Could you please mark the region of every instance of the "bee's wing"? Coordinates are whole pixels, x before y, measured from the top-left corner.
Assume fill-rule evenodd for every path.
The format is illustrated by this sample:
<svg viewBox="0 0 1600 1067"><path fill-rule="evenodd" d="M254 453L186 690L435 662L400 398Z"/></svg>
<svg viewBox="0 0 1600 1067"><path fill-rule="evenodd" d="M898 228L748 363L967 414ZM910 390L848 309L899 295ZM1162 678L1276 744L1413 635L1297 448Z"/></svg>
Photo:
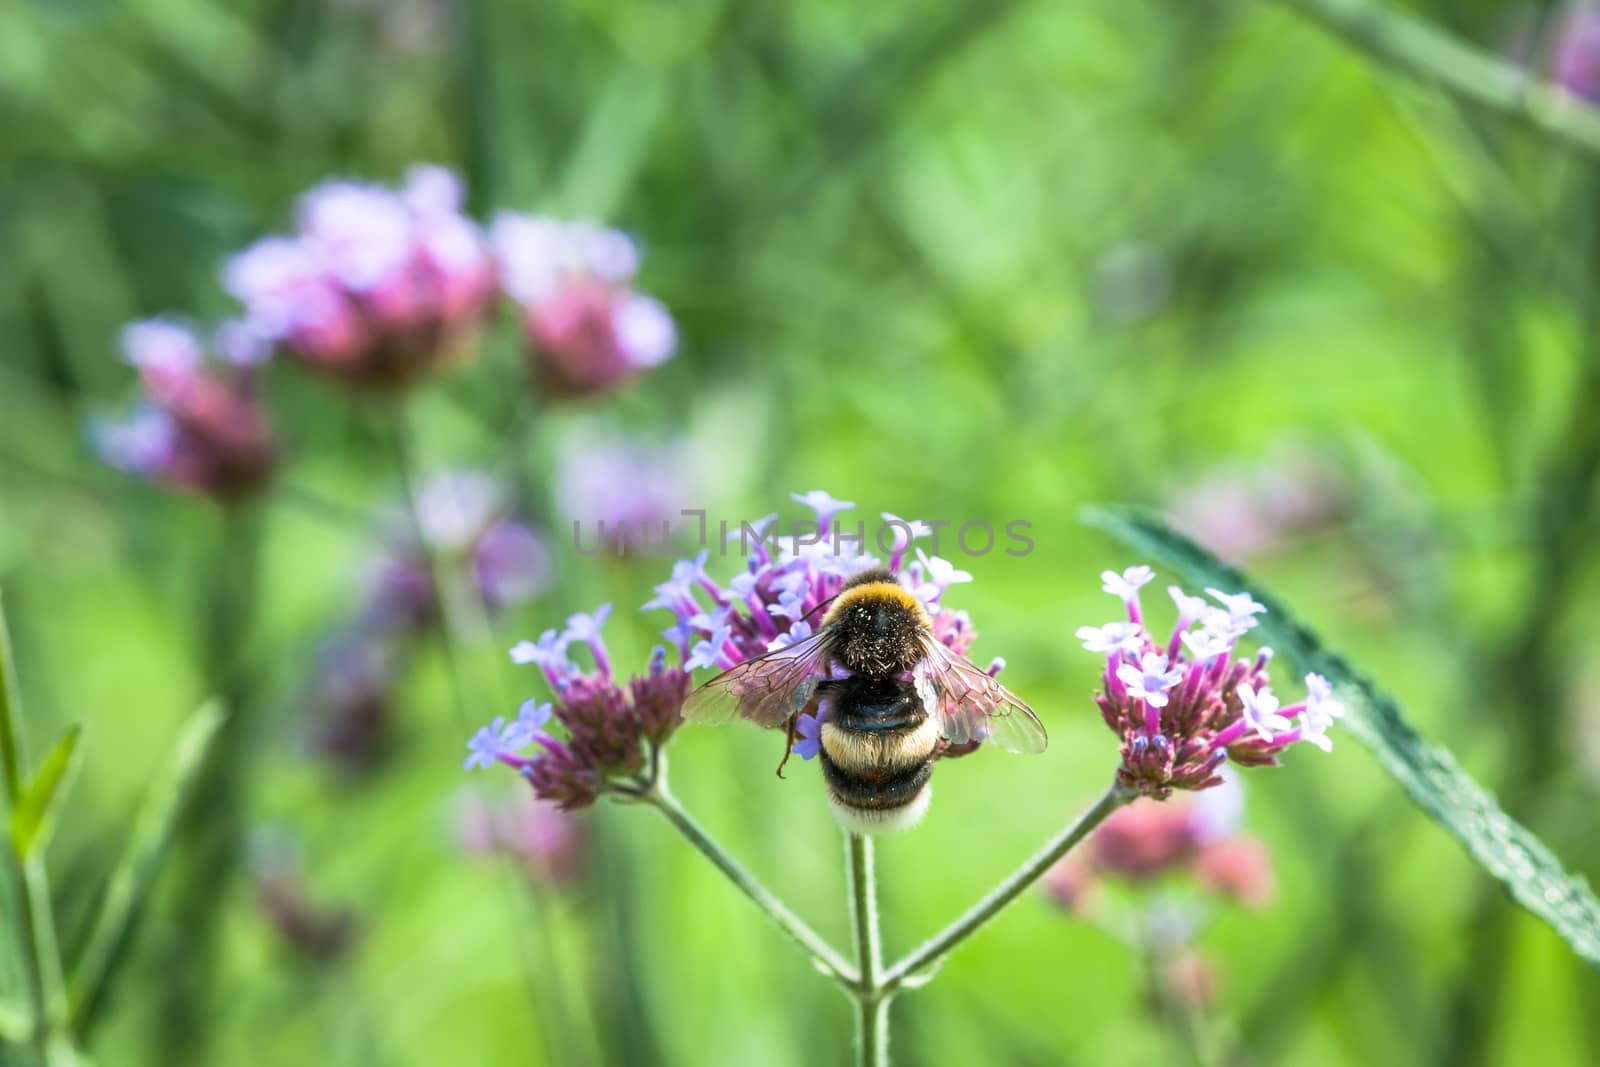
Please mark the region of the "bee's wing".
<svg viewBox="0 0 1600 1067"><path fill-rule="evenodd" d="M956 744L977 741L993 743L1011 752L1030 754L1044 751L1047 743L1046 729L1029 706L993 677L929 633L921 637L924 657L915 670L916 683L932 713L937 717L943 736Z"/></svg>
<svg viewBox="0 0 1600 1067"><path fill-rule="evenodd" d="M723 725L741 716L763 726L772 727L781 725L807 704L817 683L827 673L825 629L799 642L737 665L698 688L687 698L682 713L685 719L704 724Z"/></svg>

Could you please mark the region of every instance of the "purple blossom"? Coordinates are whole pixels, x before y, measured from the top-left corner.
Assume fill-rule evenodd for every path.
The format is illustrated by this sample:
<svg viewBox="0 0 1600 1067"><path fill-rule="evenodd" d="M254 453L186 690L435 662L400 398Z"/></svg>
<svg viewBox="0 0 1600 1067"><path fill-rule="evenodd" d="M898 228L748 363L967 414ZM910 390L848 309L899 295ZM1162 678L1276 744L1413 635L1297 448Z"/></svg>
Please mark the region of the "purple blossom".
<svg viewBox="0 0 1600 1067"><path fill-rule="evenodd" d="M1554 80L1570 93L1590 103L1600 102L1600 10L1589 3L1580 3L1572 6L1557 31L1552 63Z"/></svg>
<svg viewBox="0 0 1600 1067"><path fill-rule="evenodd" d="M647 546L668 540L669 524L680 518L685 501L696 499L703 481L701 457L684 441L650 445L609 432L582 430L564 437L557 462L556 491L562 515L571 522L586 553L591 543L609 546L626 555L629 545Z"/></svg>
<svg viewBox="0 0 1600 1067"><path fill-rule="evenodd" d="M656 649L646 673L618 682L605 655L601 630L609 615L608 606L591 613L574 614L562 635L548 629L538 642L521 642L512 650L513 660L544 665L555 699L550 705L526 701L516 724L502 730L515 742L526 739L537 747L531 758L509 758L502 752L488 757L519 768L538 796L568 810L589 805L606 791L647 789L655 765L654 754L681 724L681 709L689 688L688 674L683 668L668 666L664 650ZM581 641L596 649L597 669L585 674L565 659L565 648L568 641ZM505 739L492 729L473 740L473 759ZM551 719L561 727L561 737L544 731Z"/></svg>
<svg viewBox="0 0 1600 1067"><path fill-rule="evenodd" d="M1117 676L1127 688L1129 695L1157 708L1164 707L1168 702L1167 692L1183 679L1182 669L1169 669L1167 656L1157 653L1145 653L1137 665L1133 663L1122 663L1117 670Z"/></svg>
<svg viewBox="0 0 1600 1067"><path fill-rule="evenodd" d="M920 566L919 575L922 580L917 583L915 591L919 597L925 601L939 599L950 585L968 583L974 580L971 573L957 568L946 560L937 556L929 557L918 547L917 555Z"/></svg>
<svg viewBox="0 0 1600 1067"><path fill-rule="evenodd" d="M1327 749L1327 729L1343 711L1324 678L1307 676L1307 701L1284 708L1268 686L1269 648L1245 657L1235 654L1235 642L1264 608L1247 594L1207 590L1225 609L1204 608L1177 586L1169 590L1178 611L1177 625L1167 641L1159 645L1140 619L1100 628L1085 627L1078 632L1089 650L1107 655L1101 690L1095 698L1105 722L1120 739L1122 762L1118 777L1126 787L1162 799L1176 789L1197 790L1217 785L1224 762L1245 766L1276 764L1282 750L1301 739ZM1108 571L1103 577L1106 587L1119 596L1132 594L1154 577L1148 568L1130 568L1120 574Z"/></svg>
<svg viewBox="0 0 1600 1067"><path fill-rule="evenodd" d="M671 611L679 619L677 631L702 634L706 639L688 645L684 652L687 669L713 666L724 669L787 645L813 632L812 623L848 578L879 563L874 557L847 547L841 539L840 552L826 541L792 546L781 540L779 553L769 553L762 544L744 568L721 587L704 575L705 554L676 563L671 580L656 587L657 596L644 607ZM921 584L936 636L958 652L966 653L976 634L964 613L942 608L944 590L971 577L935 557L923 557L913 573L900 573L901 584L915 593ZM813 507L840 509L845 505L817 489L794 498ZM748 525L762 533L777 517L775 513ZM712 589L719 591L715 603L707 604Z"/></svg>
<svg viewBox="0 0 1600 1067"><path fill-rule="evenodd" d="M820 714L805 713L799 716L796 722L796 731L797 737L790 749L793 753L808 761L816 757L821 751L821 727Z"/></svg>
<svg viewBox="0 0 1600 1067"><path fill-rule="evenodd" d="M834 498L824 490L813 490L806 493L791 493L791 499L815 510L816 530L823 531L831 529L834 518L839 512L855 508L854 502L841 501Z"/></svg>
<svg viewBox="0 0 1600 1067"><path fill-rule="evenodd" d="M1119 620L1097 627L1087 626L1078 628L1075 635L1082 643L1086 650L1099 653L1139 652L1144 648L1146 639L1142 628L1135 623Z"/></svg>
<svg viewBox="0 0 1600 1067"><path fill-rule="evenodd" d="M413 167L401 191L359 181L330 180L306 192L297 206L295 235L267 237L234 256L223 270L224 287L244 305L242 330L357 388L394 388L412 383L466 352L477 336L494 291L495 269L480 229L460 212L462 192L453 174L436 166Z"/></svg>
<svg viewBox="0 0 1600 1067"><path fill-rule="evenodd" d="M1136 598L1140 589L1154 579L1154 571L1148 566L1139 565L1127 568L1121 574L1108 570L1101 574L1103 591L1126 601Z"/></svg>
<svg viewBox="0 0 1600 1067"><path fill-rule="evenodd" d="M120 420L100 420L90 425L91 442L102 458L114 467L167 486L202 493L229 504L259 493L269 481L278 459L278 446L249 368L208 357L198 337L188 327L167 318L132 323L122 331L122 345L127 359L138 371L146 398Z"/></svg>
<svg viewBox="0 0 1600 1067"><path fill-rule="evenodd" d="M487 768L499 761L516 765L524 762L516 754L533 742L532 735L523 728L520 715L517 722L508 723L504 716L496 717L489 725L480 728L467 743L469 754L462 769Z"/></svg>
<svg viewBox="0 0 1600 1067"><path fill-rule="evenodd" d="M586 221L568 222L507 212L494 219L489 236L506 292L521 305L532 368L540 387L556 396L575 397L610 391L670 357L676 346L676 329L670 314L658 301L635 291L632 286L639 259L636 247L626 235Z"/></svg>
<svg viewBox="0 0 1600 1067"><path fill-rule="evenodd" d="M348 770L366 770L376 763L387 749L393 714L392 698L393 662L383 647L358 632L337 637L321 650L305 701L311 713L309 748L316 754L335 761Z"/></svg>
<svg viewBox="0 0 1600 1067"><path fill-rule="evenodd" d="M418 630L437 623L442 602L434 578L435 567L464 573L487 609L495 612L534 599L547 588L550 574L549 553L538 533L507 509L501 489L488 475L474 471L453 471L430 477L418 491L414 518L398 507L387 519L384 531L386 543L372 566L366 615L370 626L385 630Z"/></svg>

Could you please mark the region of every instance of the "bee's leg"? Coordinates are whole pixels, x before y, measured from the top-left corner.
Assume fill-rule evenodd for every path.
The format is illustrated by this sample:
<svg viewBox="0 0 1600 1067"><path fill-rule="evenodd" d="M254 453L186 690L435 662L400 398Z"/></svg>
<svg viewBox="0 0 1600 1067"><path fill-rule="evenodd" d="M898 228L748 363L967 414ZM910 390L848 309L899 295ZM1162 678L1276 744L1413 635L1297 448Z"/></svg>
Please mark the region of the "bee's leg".
<svg viewBox="0 0 1600 1067"><path fill-rule="evenodd" d="M777 768L776 774L781 780L784 776L783 771L792 753L797 733L797 727L799 715L791 715L786 728L786 736L784 756Z"/></svg>

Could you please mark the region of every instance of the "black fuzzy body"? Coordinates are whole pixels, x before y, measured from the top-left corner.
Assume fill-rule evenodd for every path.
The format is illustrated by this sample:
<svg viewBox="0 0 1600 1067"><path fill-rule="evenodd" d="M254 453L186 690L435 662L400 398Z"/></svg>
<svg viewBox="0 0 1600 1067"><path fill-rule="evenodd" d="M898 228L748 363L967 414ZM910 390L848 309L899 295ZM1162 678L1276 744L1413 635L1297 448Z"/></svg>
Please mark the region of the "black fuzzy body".
<svg viewBox="0 0 1600 1067"><path fill-rule="evenodd" d="M901 586L887 569L875 568L854 577L842 587L825 622L831 632L830 657L834 663L853 673L874 676L895 675L910 671L922 656L921 638L927 627L926 613L912 594Z"/></svg>
<svg viewBox="0 0 1600 1067"><path fill-rule="evenodd" d="M847 678L820 683L818 692L828 697L830 708L827 724L838 731L824 738L820 759L828 790L836 803L869 816L885 816L916 802L931 777L937 734L932 728L922 699L911 682L900 676L853 675Z"/></svg>

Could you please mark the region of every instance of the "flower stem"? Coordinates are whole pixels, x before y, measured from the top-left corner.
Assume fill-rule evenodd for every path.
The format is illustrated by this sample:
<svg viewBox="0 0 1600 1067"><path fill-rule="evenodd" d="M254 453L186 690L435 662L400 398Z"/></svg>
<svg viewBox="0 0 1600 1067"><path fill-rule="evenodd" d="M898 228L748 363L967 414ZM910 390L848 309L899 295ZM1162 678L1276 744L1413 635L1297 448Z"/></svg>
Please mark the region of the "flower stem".
<svg viewBox="0 0 1600 1067"><path fill-rule="evenodd" d="M1115 782L1102 797L1088 810L1049 841L998 886L950 925L887 970L880 986L891 993L907 985L912 976L938 963L957 946L984 926L1042 876L1059 860L1111 814L1135 798L1137 794Z"/></svg>
<svg viewBox="0 0 1600 1067"><path fill-rule="evenodd" d="M420 502L421 484L413 433L403 401L397 400L392 408L381 413L380 431L386 439L411 537L429 576L439 607L436 638L450 696L449 706L460 736L468 736L474 716L470 709L478 704L470 690L462 653L462 639L467 628L461 603L471 601L460 592L460 583L452 574L448 564L426 539ZM539 1010L545 1002L533 956L533 949L521 916L516 879L509 860L500 865L499 874L505 909L517 934L515 948L525 990L536 1016L548 1022ZM540 1025L538 1029L552 1056L559 1059L557 1045L566 1045L571 1039L569 1034L554 1035L555 1026ZM472 636L481 642L491 638L489 623L481 614L473 616ZM558 972L555 986L564 988Z"/></svg>
<svg viewBox="0 0 1600 1067"><path fill-rule="evenodd" d="M653 786L638 798L661 812L674 827L809 956L817 968L843 985L854 987L858 981L857 972L841 955L730 855L695 821L667 788L664 760Z"/></svg>
<svg viewBox="0 0 1600 1067"><path fill-rule="evenodd" d="M1546 135L1591 155L1600 155L1600 121L1587 106L1559 88L1465 44L1425 23L1366 0L1277 0L1281 4L1318 23L1374 61L1426 85L1438 86L1459 97L1517 119Z"/></svg>
<svg viewBox="0 0 1600 1067"><path fill-rule="evenodd" d="M225 512L206 591L195 625L205 686L227 712L193 787L193 798L180 817L182 852L174 864L179 876L173 911L183 917L183 935L173 940L169 981L163 985L160 1043L162 1062L207 1062L217 1017L211 1008L221 950L220 941L228 893L239 873L251 785L257 764L250 747L257 696L248 661L256 628L258 601L261 595L266 515L257 507L239 505Z"/></svg>
<svg viewBox="0 0 1600 1067"><path fill-rule="evenodd" d="M881 939L876 897L874 844L871 836L852 833L847 836L847 872L850 885L850 910L857 955L859 978L855 989L856 1011L857 1064L861 1067L885 1067L889 1062L888 1005L893 993L881 984Z"/></svg>

